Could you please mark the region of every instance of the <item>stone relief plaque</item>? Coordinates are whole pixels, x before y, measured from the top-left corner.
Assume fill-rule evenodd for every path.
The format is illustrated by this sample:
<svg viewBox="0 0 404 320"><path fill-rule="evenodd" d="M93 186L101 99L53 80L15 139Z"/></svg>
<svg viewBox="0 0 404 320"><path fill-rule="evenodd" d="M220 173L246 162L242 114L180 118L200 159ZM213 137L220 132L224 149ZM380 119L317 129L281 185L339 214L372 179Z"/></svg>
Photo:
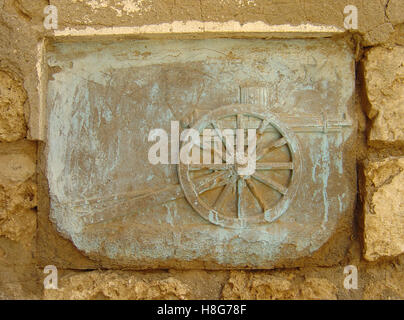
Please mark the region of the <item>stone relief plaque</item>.
<svg viewBox="0 0 404 320"><path fill-rule="evenodd" d="M355 159L350 150L355 133L352 99L354 88L354 63L351 51L343 42L328 39L316 40L250 40L218 39L212 40L128 40L118 42L54 43L47 56L48 63L54 72L48 83L48 123L46 149L46 176L49 184L50 216L58 231L86 255L97 261L112 261L116 264L135 268L190 267L201 265L208 268L271 268L313 255L336 233L339 221L353 212L355 195ZM242 174L238 163L195 164L191 163L152 164L147 156L154 142L149 141L149 133L157 127L173 135L173 121L179 121L181 133L190 127L200 133L209 128L222 140L221 130L254 130L256 141L256 164L254 173Z"/></svg>

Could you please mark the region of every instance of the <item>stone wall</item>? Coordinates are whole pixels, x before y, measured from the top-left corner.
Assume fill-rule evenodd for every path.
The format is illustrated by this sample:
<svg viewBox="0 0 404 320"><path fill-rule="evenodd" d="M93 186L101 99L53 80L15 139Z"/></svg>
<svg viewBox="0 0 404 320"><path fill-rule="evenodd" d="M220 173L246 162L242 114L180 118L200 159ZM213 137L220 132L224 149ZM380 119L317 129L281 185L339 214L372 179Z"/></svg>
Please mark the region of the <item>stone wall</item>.
<svg viewBox="0 0 404 320"><path fill-rule="evenodd" d="M124 1L100 0L0 0L0 299L26 298L43 299L324 299L404 299L404 60L404 0L341 0L277 1L255 0L128 0ZM41 44L44 37L51 39L57 33L69 35L74 29L87 36L112 27L121 27L119 33L130 27L143 27L149 30L164 30L217 27L238 28L251 24L266 27L276 25L311 25L343 28L344 8L348 3L357 6L359 15L359 29L346 33L355 48L357 61L356 103L359 123L358 140L352 149L356 150L358 167L358 201L355 220L347 223L353 230L346 251L338 264L322 268L310 267L310 259L305 260L306 267L265 271L212 271L206 270L108 271L71 269L63 263L66 253L85 269L89 261L66 240L49 233L38 243L37 224L51 223L44 218L37 219L37 203L47 206L46 199L37 199L37 172L37 152L44 150L38 123L41 119ZM59 290L43 290L43 269L46 264L55 264L59 269ZM59 11L59 25L56 31L45 30L43 8L49 4L55 5ZM344 289L344 268L347 264L358 267L359 290ZM58 242L60 247L66 247L62 254L56 250L45 254L55 258L51 261L44 261L44 240ZM328 243L321 250L327 252Z"/></svg>

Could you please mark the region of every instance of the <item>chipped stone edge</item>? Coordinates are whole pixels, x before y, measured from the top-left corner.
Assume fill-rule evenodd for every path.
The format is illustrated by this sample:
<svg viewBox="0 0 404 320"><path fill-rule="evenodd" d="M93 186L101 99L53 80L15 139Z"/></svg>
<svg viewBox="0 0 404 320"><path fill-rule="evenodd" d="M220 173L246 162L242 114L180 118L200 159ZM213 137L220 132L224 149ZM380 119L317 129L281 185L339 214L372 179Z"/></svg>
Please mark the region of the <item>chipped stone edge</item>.
<svg viewBox="0 0 404 320"><path fill-rule="evenodd" d="M368 178L364 178L363 182L363 188L360 192L363 196L362 200L363 206L363 222L364 230L362 239L363 243L363 256L366 261L371 262L375 262L384 258L389 258L396 257L404 253L391 254L391 255L380 254L380 252L371 251L369 248L369 242L368 244L366 229L367 231L367 223L368 216L371 216L375 214L369 204L371 201L375 192L383 186L375 187L373 188L374 190L369 191L369 183L372 183L367 181ZM399 161L404 160L404 156L390 156L385 158L377 160L369 160L365 161L363 169L367 171L371 164L378 163L382 165L392 161Z"/></svg>
<svg viewBox="0 0 404 320"><path fill-rule="evenodd" d="M253 22L242 24L233 20L225 22L204 22L192 20L190 21L175 21L171 23L154 24L148 25L125 27L110 27L98 28L88 27L81 29L66 28L66 29L53 31L52 36L56 38L68 38L92 36L118 36L133 35L150 36L162 34L166 35L197 34L202 34L209 37L216 36L224 34L231 37L236 34L241 34L244 36L252 38L257 37L257 33L261 36L286 38L291 37L325 37L343 33L347 30L335 26L323 25L302 24L294 26L289 24L279 25L269 25L261 21Z"/></svg>
<svg viewBox="0 0 404 320"><path fill-rule="evenodd" d="M47 71L46 73L47 64L45 63L46 47L46 38L42 38L37 44L37 54L36 73L38 82L37 83L38 100L39 108L35 109L31 107L28 126L29 128L28 139L35 140L44 141L46 134L46 127L47 127L45 115L46 107L47 83Z"/></svg>

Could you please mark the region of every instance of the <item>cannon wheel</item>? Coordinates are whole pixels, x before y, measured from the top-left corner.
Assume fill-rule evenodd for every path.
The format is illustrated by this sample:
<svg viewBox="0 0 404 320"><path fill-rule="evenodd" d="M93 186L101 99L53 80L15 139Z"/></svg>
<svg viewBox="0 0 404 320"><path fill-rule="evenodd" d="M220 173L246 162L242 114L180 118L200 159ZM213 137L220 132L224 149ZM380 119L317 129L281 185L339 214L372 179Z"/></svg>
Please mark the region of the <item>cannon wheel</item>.
<svg viewBox="0 0 404 320"><path fill-rule="evenodd" d="M298 141L293 131L289 129L274 115L268 112L268 108L262 106L243 104L236 104L219 108L205 115L191 127L201 134L205 128L214 130L223 141L222 129L256 129L257 142L256 149L256 172L248 176L239 174L238 164L226 163L225 156L222 164L185 164L181 162L178 166L179 181L185 196L190 205L205 219L216 225L233 229L248 228L261 224L273 222L285 213L292 201L298 187L301 169L301 162ZM201 149L205 148L200 145Z"/></svg>

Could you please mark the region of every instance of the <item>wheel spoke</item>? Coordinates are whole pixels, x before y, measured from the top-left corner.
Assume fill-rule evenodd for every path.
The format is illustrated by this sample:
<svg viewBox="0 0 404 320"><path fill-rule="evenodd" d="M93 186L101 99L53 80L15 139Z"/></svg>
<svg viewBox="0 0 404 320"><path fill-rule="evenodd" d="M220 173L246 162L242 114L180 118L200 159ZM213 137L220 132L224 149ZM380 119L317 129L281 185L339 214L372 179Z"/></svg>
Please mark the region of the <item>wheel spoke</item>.
<svg viewBox="0 0 404 320"><path fill-rule="evenodd" d="M293 164L292 162L267 162L265 163L256 163L256 170L292 170L294 169Z"/></svg>
<svg viewBox="0 0 404 320"><path fill-rule="evenodd" d="M242 202L242 198L244 186L244 179L240 178L237 181L237 212L238 218L243 218L244 213L243 211Z"/></svg>
<svg viewBox="0 0 404 320"><path fill-rule="evenodd" d="M226 143L225 139L222 134L221 130L218 124L214 119L213 121L212 119L211 124L213 127L216 133L220 138L222 142L225 149L226 151Z"/></svg>
<svg viewBox="0 0 404 320"><path fill-rule="evenodd" d="M211 147L212 146L208 146L201 144L194 144L197 146L203 151L207 151L212 152L213 150L213 153L218 155L224 163L226 163L226 159L223 155L223 154L218 153L216 149Z"/></svg>
<svg viewBox="0 0 404 320"><path fill-rule="evenodd" d="M213 170L221 171L230 169L230 165L229 165L225 163L221 164L190 164L189 166L189 170L194 171L206 169Z"/></svg>
<svg viewBox="0 0 404 320"><path fill-rule="evenodd" d="M265 130L267 127L269 123L266 119L263 119L261 122L260 126L257 131L257 132L259 135L263 135Z"/></svg>
<svg viewBox="0 0 404 320"><path fill-rule="evenodd" d="M221 157L224 162L227 162L227 157L231 158L233 156L228 152L227 147L225 137L223 136L221 128L215 120L212 120L211 123L216 133L219 137L222 142L225 151L225 155L222 154ZM214 152L216 152L215 150Z"/></svg>
<svg viewBox="0 0 404 320"><path fill-rule="evenodd" d="M217 210L221 210L223 207L227 202L230 194L232 190L232 185L229 183L227 183L222 191L218 197L216 201L214 206L216 209Z"/></svg>
<svg viewBox="0 0 404 320"><path fill-rule="evenodd" d="M236 153L235 162L238 163L243 160L245 159L245 150L244 135L245 133L243 129L244 129L243 118L242 114L237 114L236 117ZM241 132L243 132L242 137L241 136Z"/></svg>
<svg viewBox="0 0 404 320"><path fill-rule="evenodd" d="M279 148L287 144L287 141L285 137L283 137L279 139L272 142L265 147L263 146L257 149L257 161L264 157L266 154L268 152L274 149Z"/></svg>
<svg viewBox="0 0 404 320"><path fill-rule="evenodd" d="M268 208L261 194L258 190L253 180L247 178L246 183L249 189L258 202L264 212L266 212Z"/></svg>
<svg viewBox="0 0 404 320"><path fill-rule="evenodd" d="M236 119L236 151L243 150L243 154L245 152L245 148L244 137L245 132L243 130L243 136L242 134L243 140L244 141L240 141L241 139L239 138L241 138L239 133L244 129L243 117L241 114L237 114ZM237 130L238 129L240 130Z"/></svg>
<svg viewBox="0 0 404 320"><path fill-rule="evenodd" d="M213 189L220 187L226 184L229 176L229 173L225 171L221 171L219 172L215 172L206 176L201 177L195 180L195 189L197 193L197 194L201 194Z"/></svg>
<svg viewBox="0 0 404 320"><path fill-rule="evenodd" d="M239 129L244 129L243 124L243 120L242 122L243 117L242 114L237 114L236 119L237 117L237 124L236 128Z"/></svg>
<svg viewBox="0 0 404 320"><path fill-rule="evenodd" d="M284 195L287 193L287 188L275 181L267 177L265 178L261 177L256 174L255 174L251 176L256 180L262 183Z"/></svg>
<svg viewBox="0 0 404 320"><path fill-rule="evenodd" d="M259 128L257 130L257 136L258 136L255 147L251 152L251 153L256 152L256 150L264 134L265 130L267 127L269 123L266 119L262 119Z"/></svg>

